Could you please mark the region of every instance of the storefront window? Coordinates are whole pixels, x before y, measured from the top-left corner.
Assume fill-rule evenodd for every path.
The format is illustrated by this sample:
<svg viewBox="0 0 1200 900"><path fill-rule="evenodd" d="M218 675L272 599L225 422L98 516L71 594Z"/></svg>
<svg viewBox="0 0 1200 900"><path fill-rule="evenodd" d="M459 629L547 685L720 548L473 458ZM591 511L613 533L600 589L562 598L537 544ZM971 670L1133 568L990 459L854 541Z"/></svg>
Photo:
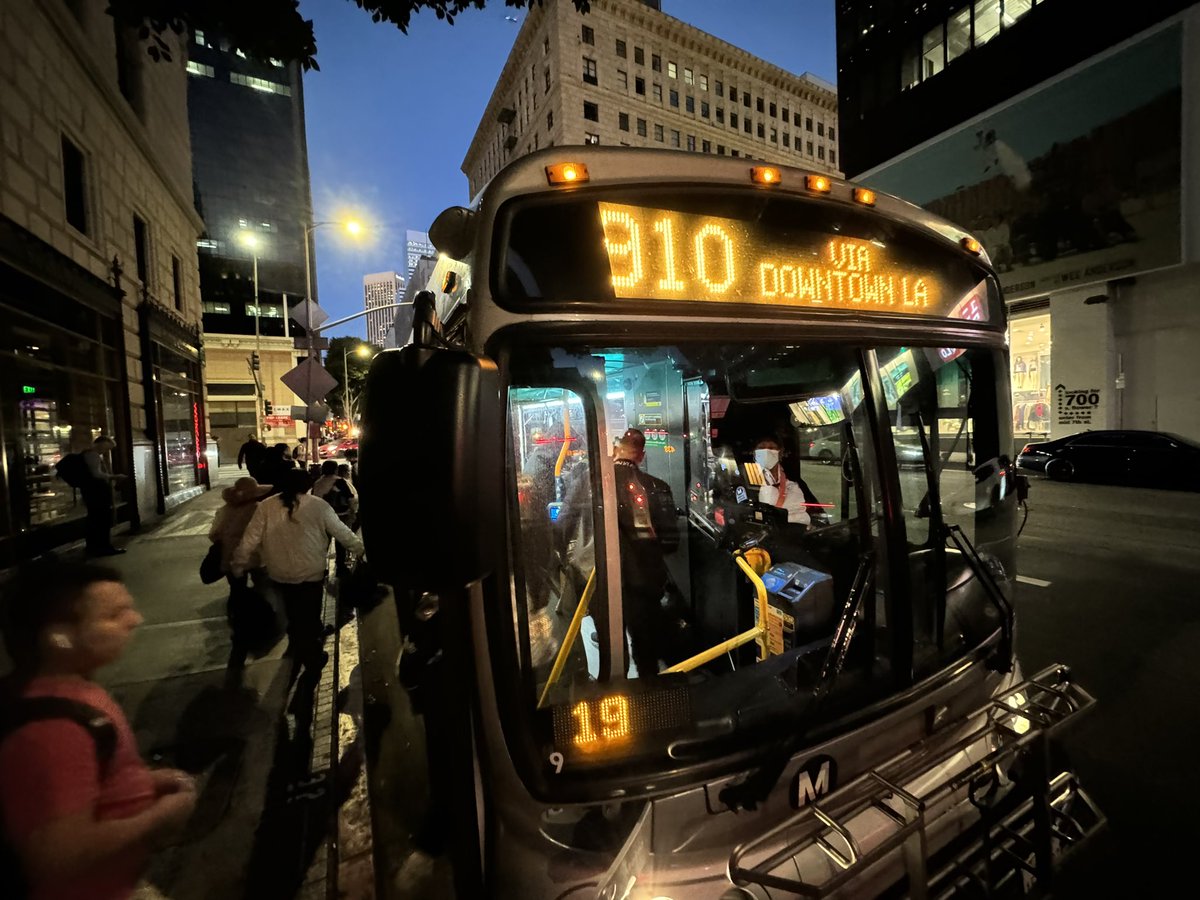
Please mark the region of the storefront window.
<svg viewBox="0 0 1200 900"><path fill-rule="evenodd" d="M1013 400L1013 433L1019 440L1049 435L1051 419L1051 316L1047 313L1016 318L1010 321L1011 377Z"/></svg>
<svg viewBox="0 0 1200 900"><path fill-rule="evenodd" d="M155 377L160 397L161 430L166 467L165 490L169 495L198 484L197 469L199 459L198 438L200 431L200 393L197 365L169 347L155 343Z"/></svg>

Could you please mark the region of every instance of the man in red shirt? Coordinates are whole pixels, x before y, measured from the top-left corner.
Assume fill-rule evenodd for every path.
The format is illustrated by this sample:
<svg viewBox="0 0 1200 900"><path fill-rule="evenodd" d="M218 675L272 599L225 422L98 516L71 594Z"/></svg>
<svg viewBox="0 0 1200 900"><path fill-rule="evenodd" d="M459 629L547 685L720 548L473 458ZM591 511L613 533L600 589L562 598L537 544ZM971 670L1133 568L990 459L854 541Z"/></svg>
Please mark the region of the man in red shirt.
<svg viewBox="0 0 1200 900"><path fill-rule="evenodd" d="M36 718L6 732L0 745L0 801L5 839L18 853L30 896L39 900L114 900L132 895L153 847L185 825L196 801L191 778L179 770L149 770L139 756L134 735L120 707L109 694L91 680L95 670L120 658L141 618L117 571L91 564L40 564L19 574L5 589L4 637L14 666L3 701L11 717L33 698L54 697L87 705L110 723L117 739L110 756L101 752L95 734L74 718Z"/></svg>

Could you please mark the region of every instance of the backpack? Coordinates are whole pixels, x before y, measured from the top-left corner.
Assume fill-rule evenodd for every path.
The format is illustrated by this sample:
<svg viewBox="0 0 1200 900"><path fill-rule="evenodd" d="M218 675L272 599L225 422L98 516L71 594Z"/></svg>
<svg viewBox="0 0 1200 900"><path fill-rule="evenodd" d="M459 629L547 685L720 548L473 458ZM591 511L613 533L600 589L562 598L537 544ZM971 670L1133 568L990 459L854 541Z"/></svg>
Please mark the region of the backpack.
<svg viewBox="0 0 1200 900"><path fill-rule="evenodd" d="M335 514L341 517L349 513L351 506L352 493L344 479L339 478L322 498L333 508Z"/></svg>
<svg viewBox="0 0 1200 900"><path fill-rule="evenodd" d="M86 462L80 453L75 452L63 456L55 467L57 475L68 485L74 488L83 488L89 480L90 476Z"/></svg>
<svg viewBox="0 0 1200 900"><path fill-rule="evenodd" d="M0 741L23 726L38 721L66 719L83 727L93 739L99 769L102 778L115 752L117 740L116 728L105 714L92 706L63 697L46 696L19 699L5 710L0 721ZM23 873L19 853L5 834L0 833L0 896L17 900L30 896L30 890Z"/></svg>

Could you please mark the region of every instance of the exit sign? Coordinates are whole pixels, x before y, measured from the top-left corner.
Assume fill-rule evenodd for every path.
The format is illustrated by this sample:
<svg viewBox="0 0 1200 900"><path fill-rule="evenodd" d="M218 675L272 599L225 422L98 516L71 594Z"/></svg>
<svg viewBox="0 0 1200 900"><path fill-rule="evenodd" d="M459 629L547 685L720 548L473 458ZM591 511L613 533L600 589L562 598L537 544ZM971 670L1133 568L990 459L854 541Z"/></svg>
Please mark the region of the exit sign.
<svg viewBox="0 0 1200 900"><path fill-rule="evenodd" d="M36 387L28 385L23 385L22 390L23 394L31 395L36 393Z"/></svg>

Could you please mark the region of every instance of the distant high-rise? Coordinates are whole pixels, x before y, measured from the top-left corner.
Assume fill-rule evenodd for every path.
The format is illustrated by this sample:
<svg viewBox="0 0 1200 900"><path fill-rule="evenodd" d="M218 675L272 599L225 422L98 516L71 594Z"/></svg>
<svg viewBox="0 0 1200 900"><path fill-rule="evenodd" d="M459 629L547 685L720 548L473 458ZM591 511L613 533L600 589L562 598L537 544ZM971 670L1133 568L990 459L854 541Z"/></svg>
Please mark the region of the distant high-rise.
<svg viewBox="0 0 1200 900"><path fill-rule="evenodd" d="M364 275L363 279L364 305L367 312L367 340L371 343L382 346L395 317L395 310L384 308L396 304L404 286L404 280L394 271Z"/></svg>
<svg viewBox="0 0 1200 900"><path fill-rule="evenodd" d="M410 230L406 230L406 253L407 257L406 280L411 280L419 260L424 256L436 256L437 252L430 240L428 233Z"/></svg>

